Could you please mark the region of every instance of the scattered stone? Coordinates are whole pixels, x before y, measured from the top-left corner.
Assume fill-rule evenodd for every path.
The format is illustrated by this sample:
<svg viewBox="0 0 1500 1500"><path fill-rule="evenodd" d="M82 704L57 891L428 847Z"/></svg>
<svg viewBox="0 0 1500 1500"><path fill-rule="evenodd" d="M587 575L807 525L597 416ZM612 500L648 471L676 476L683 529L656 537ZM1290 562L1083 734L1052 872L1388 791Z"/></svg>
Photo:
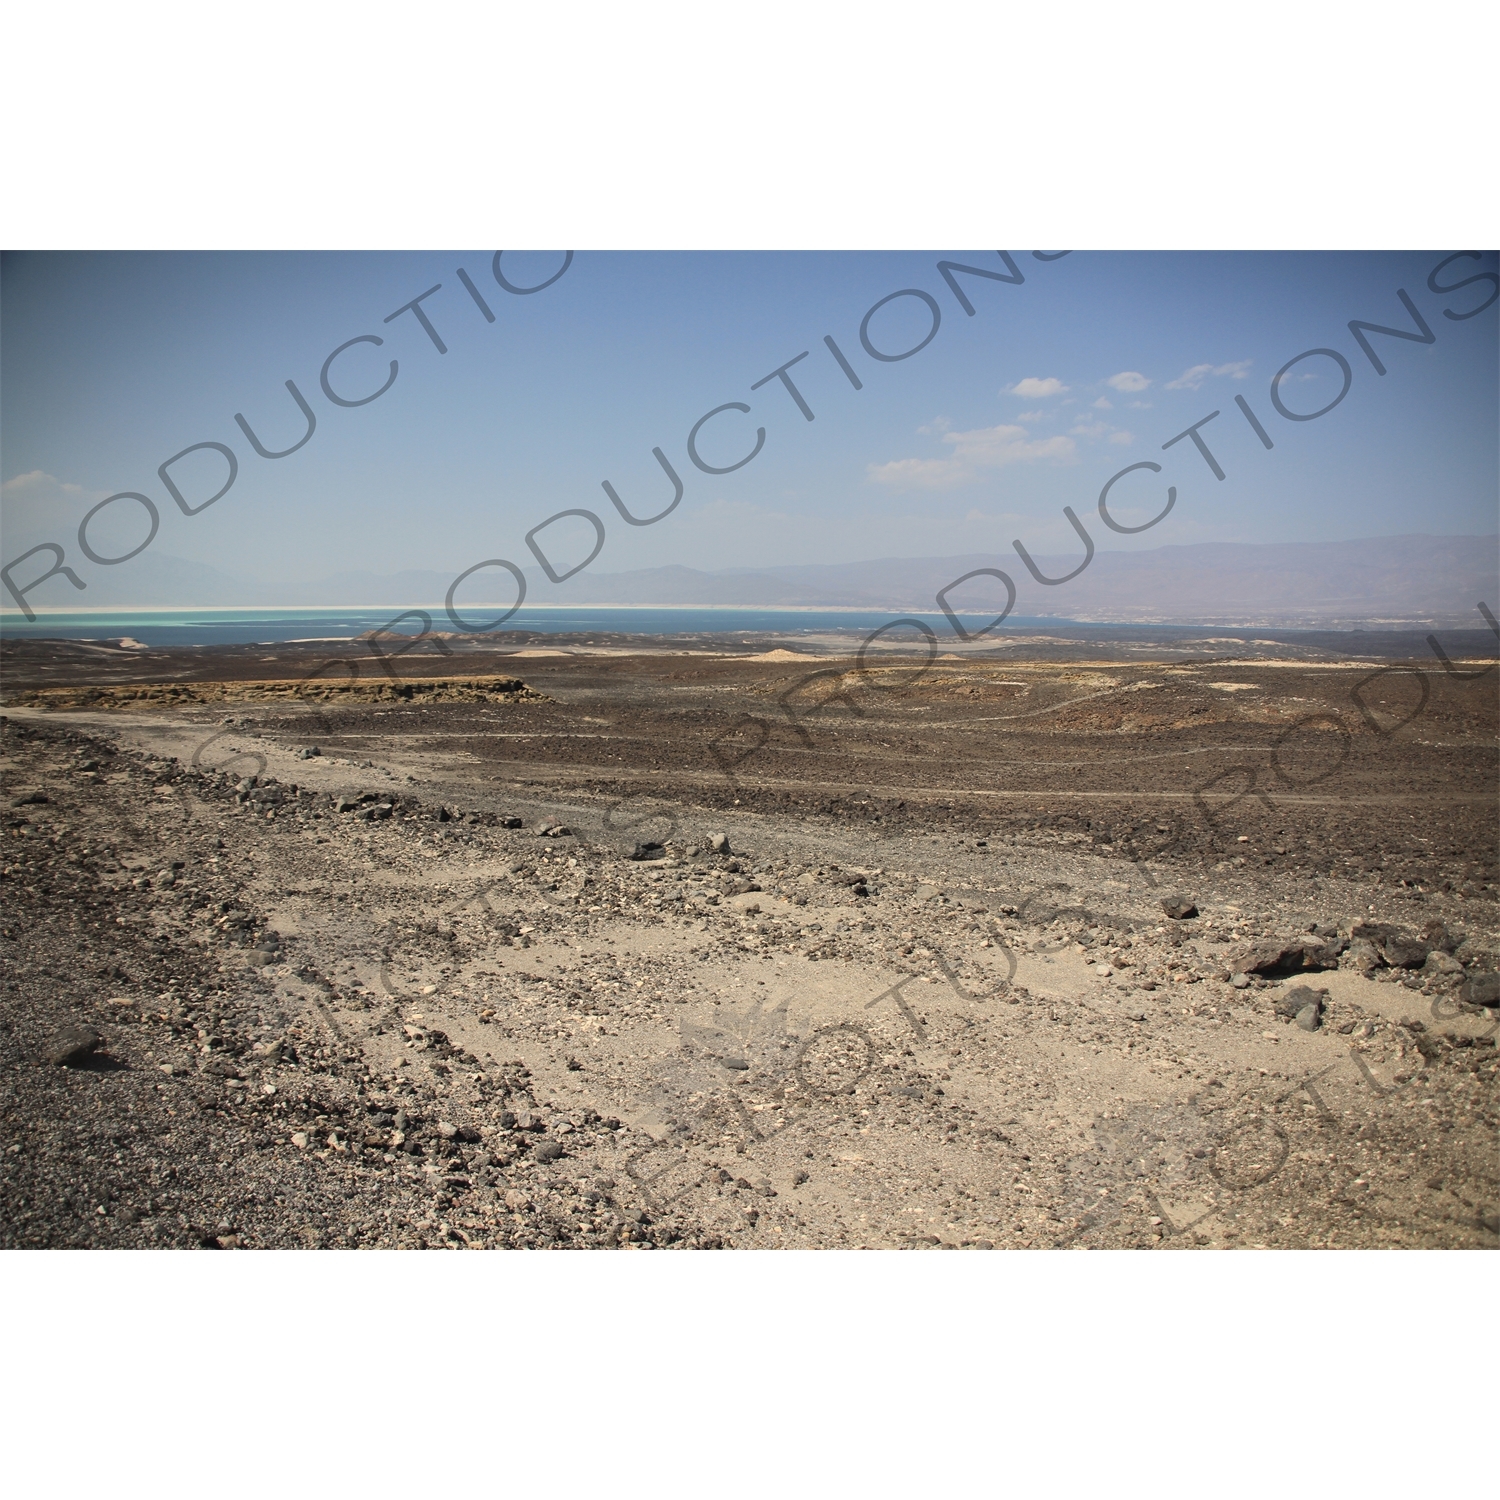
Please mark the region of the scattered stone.
<svg viewBox="0 0 1500 1500"><path fill-rule="evenodd" d="M1351 945L1362 940L1376 948L1383 962L1394 968L1417 968L1422 965L1432 944L1390 924L1360 920L1351 927ZM1435 946L1443 946L1451 940L1443 923L1437 922L1427 924L1434 936L1441 939Z"/></svg>
<svg viewBox="0 0 1500 1500"><path fill-rule="evenodd" d="M1418 938L1396 934L1380 945L1381 956L1391 968L1419 969L1427 959L1428 946Z"/></svg>
<svg viewBox="0 0 1500 1500"><path fill-rule="evenodd" d="M1260 941L1243 950L1229 955L1227 961L1232 972L1275 976L1335 968L1344 943L1337 938L1325 941L1313 936L1303 936L1295 939L1272 938Z"/></svg>
<svg viewBox="0 0 1500 1500"><path fill-rule="evenodd" d="M1183 894L1171 894L1162 898L1161 907L1166 916L1175 920L1186 920L1198 916L1198 910L1194 901Z"/></svg>
<svg viewBox="0 0 1500 1500"><path fill-rule="evenodd" d="M718 1196L689 1159L678 1164L679 1149L695 1136L698 1146L746 1172L719 1204L708 1203L709 1217L723 1233L732 1214L744 1244L768 1242L771 1237L740 1215L772 1192L748 1140L738 1145L727 1115L713 1105L677 1099L664 1116L664 1138L656 1140L616 1119L601 1121L585 1100L580 1059L594 1078L597 1067L609 1066L599 1085L615 1089L617 1053L608 1045L569 1056L569 1043L592 1047L596 1022L601 1036L626 1035L627 1024L660 1028L662 1018L653 993L696 1008L690 1014L706 1028L695 1034L684 1024L684 1034L716 1039L693 1060L691 1043L681 1070L682 1085L704 1084L706 1101L712 1098L711 1081L697 1076L705 1063L730 1075L719 1083L734 1097L765 1064L774 1076L767 1076L767 1100L779 1097L791 1104L763 1104L766 1109L797 1111L839 1091L840 1068L864 1067L866 1049L880 1042L878 1075L868 1087L902 1112L902 1127L927 1117L933 1146L950 1134L941 1128L953 1120L960 1141L985 1127L1019 1123L998 1117L1011 1103L997 1104L996 1116L926 1112L946 1109L933 1077L945 1077L945 1058L900 1046L889 1048L883 1036L860 1041L858 1026L835 1028L804 1061L773 1012L764 1030L764 1006L781 1000L792 974L772 966L786 952L790 969L801 944L836 949L842 962L869 961L844 941L851 934L877 931L880 957L895 958L896 928L909 922L899 941L912 954L913 982L902 997L915 1005L928 981L941 999L942 977L933 969L933 947L955 955L984 936L976 917L985 905L962 885L965 872L932 871L960 883L912 913L916 877L940 841L919 818L913 854L803 844L783 850L774 837L750 859L729 855L727 836L720 840L721 857L708 855L707 834L695 834L692 846L703 853L658 884L656 872L631 880L617 869L621 854L632 847L627 834L614 847L567 844L553 853L579 856L565 872L565 859L521 861L522 878L483 884L493 921L466 905L470 885L448 882L439 894L416 888L399 911L381 900L384 893L367 875L399 864L403 869L441 845L454 845L436 823L437 807L365 791L357 806L387 805L401 814L381 835L364 841L383 845L369 873L349 867L364 860L362 842L350 849L332 819L333 796L304 787L300 792L250 777L230 847L235 851L223 864L209 853L226 847L212 821L231 811L233 778L206 764L200 769L160 756L136 767L135 762L108 760L109 784L92 790L76 809L64 785L68 827L43 842L20 832L27 809L16 809L14 842L6 842L6 901L25 915L32 929L62 931L58 898L72 888L83 893L89 905L118 898L119 919L107 933L118 951L88 951L72 971L66 961L17 971L58 976L56 1009L35 1011L44 1023L29 1034L38 1063L43 1041L78 1018L102 1029L108 1024L109 1050L133 1066L110 1076L71 1074L72 1082L60 1078L61 1068L34 1067L17 1074L17 1087L34 1089L46 1123L17 1133L25 1147L0 1147L9 1163L14 1148L29 1169L33 1157L53 1149L73 1176L48 1197L44 1180L22 1182L33 1202L19 1203L57 1216L57 1228L22 1229L30 1215L13 1214L9 1198L0 1217L7 1234L64 1243L86 1214L86 1227L110 1218L106 1244L456 1244L487 1247L636 1244L660 1249L710 1239L694 1225L704 1188L709 1199ZM1445 1119L1450 1101L1442 1092L1488 1082L1495 1051L1478 1039L1442 1030L1463 1007L1450 1003L1464 994L1500 1005L1490 902L1461 905L1442 890L1440 877L1452 872L1439 862L1424 905L1417 894L1384 893L1411 926L1350 940L1327 924L1333 909L1307 911L1321 919L1306 931L1289 913L1305 909L1278 887L1231 889L1228 882L1211 893L1213 960L1231 943L1218 929L1221 910L1244 917L1238 948L1285 919L1282 934L1326 951L1340 941L1349 954L1350 985L1361 958L1384 977L1426 990L1404 1004L1424 1015L1436 996L1431 1028L1395 1032L1388 1021L1344 1023L1361 1037L1383 1037L1368 1059L1384 1080L1395 1070L1397 1083L1409 1082L1418 1054L1447 1065L1431 1069L1420 1089L1431 1089ZM1171 975L1210 977L1208 956L1183 940L1200 924L1162 915L1180 898L1162 901L1154 934L1137 925L1151 910L1133 906L1125 917L1085 911L1081 906L1047 912L1057 925L1036 942L1076 987L1084 972L1070 967L1081 960L1103 983L1115 976L1135 990ZM595 951L576 940L595 925L582 919L588 901L612 914L637 893L657 892L657 905L681 900L696 914L709 904L723 904L712 920L723 926L706 941L685 933L682 963L657 960L626 941ZM1331 1020L1331 1007L1340 1010L1341 1021L1355 1010L1307 988L1306 947L1296 947L1291 977L1268 992L1266 1007L1247 993L1269 986L1239 965L1212 968L1226 1042L1253 1045L1254 1027L1243 1020L1254 1011L1259 1025L1278 998L1304 1001L1273 1030L1271 1044L1289 1042L1290 1022L1314 1032L1339 1024ZM355 912L375 911L389 921L364 958L330 944L320 934L324 925L337 932L339 911L315 913L284 942L263 930L296 897L344 899L347 872ZM473 831L482 846L474 851L475 874L496 872L528 841L539 814L527 807L525 832L487 836L497 823L494 813L461 813L446 833ZM895 1141L898 1157L882 1156L878 1098L870 1096L868 1116L855 1110L869 1137L853 1137L848 1144L867 1154L849 1159L876 1176L906 1170L928 1143ZM110 1144L97 1132L81 1152L73 1130L53 1130L46 1109L72 1110L92 1129L94 1118L117 1101L133 1100L140 1130L121 1130ZM1136 1047L1177 1033L1180 995L1196 993L1173 982L1155 983L1164 1004L1151 1014L1136 1010L1131 1034L1113 1033L1123 1047L1134 1036ZM904 893L893 911L885 902L864 922L869 906L852 913L853 898L860 893L859 877L831 866L832 858L890 862L888 880L873 871L868 882ZM127 842L114 825L94 826L93 799L103 802L119 783L121 799L134 798L143 819L154 820ZM798 1203L798 1216L786 1216L784 1243L815 1243L828 1224L829 1206L815 1193L813 1203ZM46 764L22 780L17 774L12 791L66 777L86 740L81 734L63 737ZM1048 1028L1047 1022L1082 1019L1067 1001L1010 1013L1025 1029L1066 1044L1077 1034ZM1052 1198L1035 1206L1060 1210L1055 1222L1016 1223L1015 1237L1033 1236L1043 1244L1071 1232L1072 1204ZM317 992L304 999L300 983L275 996L261 969L243 972L244 962L283 962L289 955L300 980ZM1458 1132L1438 1136L1423 1158L1443 1149L1443 1160L1423 1163L1424 1172L1448 1172L1450 1182L1460 1181L1465 1162L1450 1145L1470 1148ZM1282 1243L1315 1242L1322 1225L1300 1210L1285 1236L1269 1224L1246 1229ZM612 1183L596 1175L607 1159L632 1165L630 1181L619 1171L624 1198L653 1205L648 1217L613 1201ZM1141 1225L1094 1216L1089 1233L1094 1243L1129 1239ZM1422 968L1390 968L1381 950L1399 943L1422 944ZM713 965L719 962L712 938L722 938L729 961L745 976L731 996ZM484 1047L504 1048L514 1021L540 1078L503 1050L490 1055ZM1356 1243L1383 1235L1383 1227L1340 1212L1336 1217ZM818 904L829 895L844 907L839 913L800 912L783 898L794 891ZM175 840L189 863L180 887L170 899L168 855ZM794 1182L806 1181L807 1171L793 1174L791 1155L773 1176L796 1201L807 1198ZM153 1153L172 1153L181 1178L173 1184L146 1169ZM522 916L536 919L536 949L512 954L511 937L522 938ZM455 919L466 942L456 956L447 943L436 942L434 932L451 932ZM28 925L5 911L7 955ZM810 1141L809 1160L821 1169L833 1162L825 1142ZM1010 1225L998 1241L963 1239L964 1234L999 1232L975 1226L954 1236L965 1244L1014 1242ZM466 1018L500 1015L506 1024L469 1033ZM875 1239L865 1226L839 1226L842 1241ZM1273 1098L1293 1080L1262 1077L1261 1090ZM536 877L564 894L544 909ZM1137 943L1118 971L1108 954L1130 947L1126 929ZM1436 910L1455 913L1452 931L1426 918ZM762 962L747 963L736 949L753 945L764 950ZM383 1038L377 1056L364 1050L364 1031ZM690 1178L664 1177L658 1187L652 1174L672 1165ZM277 803L278 827L260 824L259 814ZM685 844L664 842L654 847L680 860ZM242 874L268 876L252 898ZM55 809L35 809L34 823L40 827L57 814ZM1424 1118L1412 1119L1406 1135L1423 1139ZM178 818L178 791L198 820ZM1124 1162L1110 1127L1101 1140ZM745 1053L726 1056L729 1039L743 1040ZM323 1001L338 1011L339 1028L331 1030ZM134 995L135 1006L114 1006L108 997ZM69 1009L82 982L87 1008ZM422 975L442 976L441 999ZM500 951L481 952L480 928ZM1037 1170L1050 1169L1056 1153L1047 1148ZM1453 1233L1467 1244L1470 1228L1467 1218ZM1471 937L1458 934L1458 919L1475 924ZM513 1133L517 1114L535 1134ZM377 985L374 960L390 959ZM437 1027L465 1034L456 1046ZM1481 1031L1460 1017L1456 1030ZM964 1038L982 1055L983 1038ZM1003 909L995 893L989 909L998 916ZM1200 1160L1212 1154L1206 1146L1191 1151ZM1391 1112L1396 1135L1406 1119ZM1393 1147L1416 1145L1416 1139L1394 1140ZM26 1035L25 1024L13 1028L14 1040ZM890 1029L899 1036L900 1028L893 1009ZM753 884L753 876L770 888L765 894ZM403 1034L404 1020L422 1024ZM1233 981L1236 999L1221 992ZM1224 1094L1217 1078L1206 1086ZM93 1066L112 1066L109 1059L95 1059ZM240 1229L235 1214L252 1219ZM131 890L132 877L141 876L141 887ZM1245 1060L1233 1044L1236 1066ZM361 1191L348 1189L358 1175Z"/></svg>
<svg viewBox="0 0 1500 1500"><path fill-rule="evenodd" d="M733 852L726 834L720 833L714 833L709 840L710 848L717 854L728 856Z"/></svg>
<svg viewBox="0 0 1500 1500"><path fill-rule="evenodd" d="M1446 1049L1442 1041L1432 1036L1419 1033L1415 1037L1415 1045L1418 1052L1426 1061L1431 1062L1439 1060Z"/></svg>
<svg viewBox="0 0 1500 1500"><path fill-rule="evenodd" d="M1299 985L1287 990L1277 997L1274 1006L1275 1014L1287 1018L1297 1018L1304 1009L1310 1006L1315 1007L1321 1011L1329 993L1326 989L1316 990L1310 987Z"/></svg>
<svg viewBox="0 0 1500 1500"><path fill-rule="evenodd" d="M1500 973L1488 972L1472 975L1464 986L1463 997L1468 1003L1490 1008L1500 1007Z"/></svg>
<svg viewBox="0 0 1500 1500"><path fill-rule="evenodd" d="M103 1043L103 1038L89 1027L71 1028L54 1038L47 1050L47 1061L55 1066L68 1066L75 1065L93 1054Z"/></svg>
<svg viewBox="0 0 1500 1500"><path fill-rule="evenodd" d="M653 842L636 843L627 858L633 861L646 861L662 859L667 854L663 845Z"/></svg>
<svg viewBox="0 0 1500 1500"><path fill-rule="evenodd" d="M1431 949L1438 949L1450 954L1460 945L1461 938L1451 932L1440 918L1432 918L1422 926L1418 936Z"/></svg>
<svg viewBox="0 0 1500 1500"><path fill-rule="evenodd" d="M32 791L13 798L11 804L14 808L32 805L44 805L49 803L48 795L40 791Z"/></svg>
<svg viewBox="0 0 1500 1500"><path fill-rule="evenodd" d="M319 757L322 753L319 747L315 745L313 746L303 747L296 752L296 758L303 760Z"/></svg>

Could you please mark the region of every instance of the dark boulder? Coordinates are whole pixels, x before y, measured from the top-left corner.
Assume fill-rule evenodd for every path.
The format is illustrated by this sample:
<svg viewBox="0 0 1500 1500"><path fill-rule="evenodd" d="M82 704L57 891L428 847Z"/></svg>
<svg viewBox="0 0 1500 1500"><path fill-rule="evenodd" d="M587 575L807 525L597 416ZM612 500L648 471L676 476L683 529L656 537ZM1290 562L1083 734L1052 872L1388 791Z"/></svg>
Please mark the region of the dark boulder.
<svg viewBox="0 0 1500 1500"><path fill-rule="evenodd" d="M1320 1010L1325 1006L1329 992L1325 989L1317 990L1305 985L1299 985L1289 989L1277 997L1274 1007L1277 1015L1293 1020L1309 1005L1315 1006Z"/></svg>
<svg viewBox="0 0 1500 1500"><path fill-rule="evenodd" d="M1300 1028L1306 1031L1320 1030L1329 992L1325 989L1316 990L1307 986L1300 985L1288 989L1275 1000L1275 1011L1278 1016L1295 1021Z"/></svg>
<svg viewBox="0 0 1500 1500"><path fill-rule="evenodd" d="M1419 937L1427 946L1429 951L1436 950L1451 954L1460 943L1462 937L1452 934L1441 919L1434 918L1425 923L1419 932Z"/></svg>
<svg viewBox="0 0 1500 1500"><path fill-rule="evenodd" d="M1417 969L1424 964L1429 950L1427 944L1417 937L1399 935L1389 939L1380 945L1381 954L1387 964L1394 968Z"/></svg>
<svg viewBox="0 0 1500 1500"><path fill-rule="evenodd" d="M1292 939L1270 938L1258 942L1227 956L1226 965L1232 973L1260 974L1264 976L1279 976L1335 968L1344 945L1341 939L1323 940L1309 935Z"/></svg>
<svg viewBox="0 0 1500 1500"><path fill-rule="evenodd" d="M1443 947L1444 941L1427 942L1391 924L1361 921L1354 923L1351 932L1351 940L1364 940L1376 946L1384 962L1393 968L1420 968L1432 946ZM1448 939L1447 929L1439 922L1428 924L1426 931L1432 930L1435 938Z"/></svg>
<svg viewBox="0 0 1500 1500"><path fill-rule="evenodd" d="M55 1037L49 1045L46 1053L47 1061L55 1066L72 1066L82 1062L91 1055L102 1045L103 1037L88 1027L71 1028Z"/></svg>
<svg viewBox="0 0 1500 1500"><path fill-rule="evenodd" d="M1467 1003L1491 1008L1500 1007L1500 973L1492 972L1473 974L1464 984L1463 997Z"/></svg>

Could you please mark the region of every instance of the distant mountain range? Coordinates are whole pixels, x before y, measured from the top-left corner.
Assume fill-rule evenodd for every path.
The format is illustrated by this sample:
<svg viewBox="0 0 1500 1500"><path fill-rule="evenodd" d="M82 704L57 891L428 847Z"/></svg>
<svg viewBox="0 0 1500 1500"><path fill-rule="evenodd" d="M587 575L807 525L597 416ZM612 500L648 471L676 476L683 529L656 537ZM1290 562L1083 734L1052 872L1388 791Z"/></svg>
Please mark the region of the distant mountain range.
<svg viewBox="0 0 1500 1500"><path fill-rule="evenodd" d="M1371 625L1482 626L1476 602L1500 611L1500 535L1445 537L1412 535L1323 543L1208 543L1129 552L1099 552L1082 575L1053 588L1036 583L1015 553L703 571L681 566L581 575L558 587L529 569L527 604L834 608L935 613L937 591L978 568L1003 571L1015 582L1017 616L1109 622L1346 627ZM275 608L440 605L454 574L417 569L386 575L347 571L312 583L278 584L246 579L166 555L148 553L118 573L93 574L85 594L54 584L44 603L53 608L112 607ZM986 575L954 591L948 602L957 610L994 614L1005 601L1004 584ZM1034 559L1044 576L1059 578L1078 566L1079 554Z"/></svg>

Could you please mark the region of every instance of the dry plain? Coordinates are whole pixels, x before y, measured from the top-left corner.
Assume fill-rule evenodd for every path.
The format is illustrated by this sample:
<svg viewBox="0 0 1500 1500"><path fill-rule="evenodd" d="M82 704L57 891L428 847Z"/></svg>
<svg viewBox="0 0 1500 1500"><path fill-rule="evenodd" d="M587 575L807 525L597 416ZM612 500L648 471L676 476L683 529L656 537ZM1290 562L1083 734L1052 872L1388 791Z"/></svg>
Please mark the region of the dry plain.
<svg viewBox="0 0 1500 1500"><path fill-rule="evenodd" d="M1496 1246L1497 699L1495 670L1475 653L1445 669L1418 638L1138 630L1019 632L1004 646L857 656L846 637L430 637L400 654L359 641L174 652L115 644L5 643L2 1231L6 1245L845 1247Z"/></svg>

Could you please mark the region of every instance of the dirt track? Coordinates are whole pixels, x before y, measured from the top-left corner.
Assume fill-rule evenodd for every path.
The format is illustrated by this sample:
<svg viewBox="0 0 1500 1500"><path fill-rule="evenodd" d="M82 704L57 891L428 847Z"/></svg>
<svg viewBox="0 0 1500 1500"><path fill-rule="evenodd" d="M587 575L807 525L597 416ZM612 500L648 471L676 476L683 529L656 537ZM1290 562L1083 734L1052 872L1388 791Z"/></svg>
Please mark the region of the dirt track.
<svg viewBox="0 0 1500 1500"><path fill-rule="evenodd" d="M38 677L58 693L10 693L4 787L50 798L12 809L6 838L7 1118L21 1148L5 1157L9 1243L973 1245L1496 1244L1494 1011L1465 1002L1496 965L1496 676L1463 680L1410 653L1424 675L1279 643L1235 643L1248 661L1179 648L1072 659L855 660L836 642L665 653L431 656L447 701L404 697L417 665L291 705L252 683L297 680L283 648L216 674L174 669L175 697L75 696L81 666ZM1249 944L1315 930L1333 968L1229 983ZM1430 937L1412 967L1358 966L1348 940L1360 920ZM49 1037L70 1022L96 1026L117 1066L39 1066ZM1276 999L1298 984L1327 991L1318 1030L1276 1017ZM1192 895L1201 916L1166 918L1162 895ZM91 681L151 678L138 658Z"/></svg>

